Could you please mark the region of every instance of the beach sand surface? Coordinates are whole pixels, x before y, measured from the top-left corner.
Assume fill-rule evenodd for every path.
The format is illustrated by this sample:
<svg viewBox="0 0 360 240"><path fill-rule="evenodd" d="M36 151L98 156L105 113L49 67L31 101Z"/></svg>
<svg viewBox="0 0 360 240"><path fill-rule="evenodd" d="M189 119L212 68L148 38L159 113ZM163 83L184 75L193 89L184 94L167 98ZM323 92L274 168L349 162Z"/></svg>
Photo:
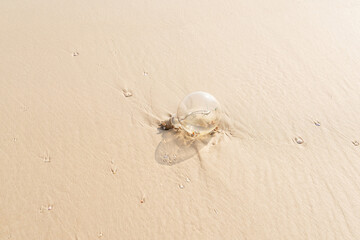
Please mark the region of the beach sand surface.
<svg viewBox="0 0 360 240"><path fill-rule="evenodd" d="M227 1L149 0L115 1L1 0L0 8L0 239L52 240L117 239L336 239L360 239L360 3L353 0L312 1L308 0L286 1L233 0ZM187 94L199 90L211 93L221 104L223 113L219 133L189 142L181 132L160 130L157 124L176 112L179 103Z"/></svg>

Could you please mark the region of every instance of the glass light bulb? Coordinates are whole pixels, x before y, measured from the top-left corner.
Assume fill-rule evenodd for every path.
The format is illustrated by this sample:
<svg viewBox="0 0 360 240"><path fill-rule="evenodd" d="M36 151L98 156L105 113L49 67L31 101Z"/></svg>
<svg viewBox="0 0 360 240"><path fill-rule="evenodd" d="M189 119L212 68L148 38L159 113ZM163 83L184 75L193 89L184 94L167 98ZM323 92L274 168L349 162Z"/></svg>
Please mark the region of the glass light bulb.
<svg viewBox="0 0 360 240"><path fill-rule="evenodd" d="M207 134L213 131L218 125L220 121L221 115L221 110L220 105L216 98L210 94L205 92L198 91L191 93L184 98L179 105L177 112L177 118L183 129L191 135L195 136Z"/></svg>

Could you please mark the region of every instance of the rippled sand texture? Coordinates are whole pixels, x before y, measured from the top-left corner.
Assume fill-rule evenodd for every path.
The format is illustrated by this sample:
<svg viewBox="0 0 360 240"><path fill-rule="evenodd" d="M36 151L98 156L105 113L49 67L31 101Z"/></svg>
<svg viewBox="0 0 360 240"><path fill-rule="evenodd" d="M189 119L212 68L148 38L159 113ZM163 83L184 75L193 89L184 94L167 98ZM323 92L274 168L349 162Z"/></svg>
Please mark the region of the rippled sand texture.
<svg viewBox="0 0 360 240"><path fill-rule="evenodd" d="M84 0L72 1L34 0L28 1L2 0L0 7L0 239L46 240L51 239L228 239L360 239L360 5L358 1L345 0L323 1L248 0L212 1ZM218 99L224 111L220 132L194 143L174 130L165 131L158 129L159 120L166 120L186 94L197 90L207 91Z"/></svg>

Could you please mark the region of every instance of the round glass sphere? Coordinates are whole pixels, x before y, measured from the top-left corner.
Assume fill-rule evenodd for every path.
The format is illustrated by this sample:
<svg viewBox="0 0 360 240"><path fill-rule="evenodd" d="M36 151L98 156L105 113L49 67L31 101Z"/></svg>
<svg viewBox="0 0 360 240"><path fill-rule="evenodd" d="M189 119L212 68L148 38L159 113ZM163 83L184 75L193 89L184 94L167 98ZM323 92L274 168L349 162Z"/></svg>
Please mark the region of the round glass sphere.
<svg viewBox="0 0 360 240"><path fill-rule="evenodd" d="M221 115L221 110L220 105L216 98L210 94L205 92L198 91L191 93L184 98L179 105L177 112L177 117L180 124L182 128L192 136L195 136L207 134L213 131L218 125L220 121Z"/></svg>

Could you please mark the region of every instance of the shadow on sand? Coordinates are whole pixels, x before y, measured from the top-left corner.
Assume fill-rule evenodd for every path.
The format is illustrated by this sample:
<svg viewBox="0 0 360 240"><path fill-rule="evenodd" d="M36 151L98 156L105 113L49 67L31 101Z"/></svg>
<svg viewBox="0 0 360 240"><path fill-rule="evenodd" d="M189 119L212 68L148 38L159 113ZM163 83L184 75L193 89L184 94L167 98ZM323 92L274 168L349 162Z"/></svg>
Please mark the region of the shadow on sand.
<svg viewBox="0 0 360 240"><path fill-rule="evenodd" d="M162 135L163 140L159 143L155 152L155 158L158 163L164 165L169 165L169 166L177 164L186 160L197 154L199 154L200 150L208 144L212 137L212 135L200 136L196 138L191 137L183 131L175 131L174 129L166 130L162 130L158 129Z"/></svg>

